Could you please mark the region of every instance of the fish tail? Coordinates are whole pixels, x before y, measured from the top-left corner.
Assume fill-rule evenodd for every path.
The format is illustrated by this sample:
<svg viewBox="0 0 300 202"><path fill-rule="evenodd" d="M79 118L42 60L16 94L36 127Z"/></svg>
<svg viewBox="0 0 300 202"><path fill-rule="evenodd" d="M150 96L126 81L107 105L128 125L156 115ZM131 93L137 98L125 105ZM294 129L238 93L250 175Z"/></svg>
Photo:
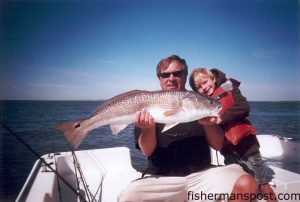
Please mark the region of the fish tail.
<svg viewBox="0 0 300 202"><path fill-rule="evenodd" d="M55 126L55 129L60 131L63 132L65 138L69 144L72 150L76 150L88 133L88 131L84 129L81 125L82 120L73 120L75 121L65 122L61 123Z"/></svg>

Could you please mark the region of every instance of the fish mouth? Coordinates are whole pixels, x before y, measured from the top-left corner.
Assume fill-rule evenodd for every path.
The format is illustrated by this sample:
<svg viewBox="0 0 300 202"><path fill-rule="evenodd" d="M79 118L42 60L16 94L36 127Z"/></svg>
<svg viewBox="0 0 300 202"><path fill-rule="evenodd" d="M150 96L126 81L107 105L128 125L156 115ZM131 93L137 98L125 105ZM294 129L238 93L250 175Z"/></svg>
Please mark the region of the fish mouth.
<svg viewBox="0 0 300 202"><path fill-rule="evenodd" d="M219 116L219 114L222 109L222 108L223 107L219 106L215 108L212 112L213 115Z"/></svg>
<svg viewBox="0 0 300 202"><path fill-rule="evenodd" d="M221 105L217 107L217 113L219 113L222 109Z"/></svg>

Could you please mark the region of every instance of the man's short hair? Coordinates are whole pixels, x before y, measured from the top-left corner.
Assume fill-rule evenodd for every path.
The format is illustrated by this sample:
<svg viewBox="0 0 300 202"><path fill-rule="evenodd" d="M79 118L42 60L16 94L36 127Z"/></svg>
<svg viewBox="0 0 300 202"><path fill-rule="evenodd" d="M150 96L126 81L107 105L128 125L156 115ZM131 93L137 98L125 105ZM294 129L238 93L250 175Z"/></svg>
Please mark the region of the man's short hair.
<svg viewBox="0 0 300 202"><path fill-rule="evenodd" d="M182 69L187 77L188 73L188 68L185 60L176 55L172 55L170 56L165 58L160 61L157 66L156 71L157 77L159 77L161 72L161 70L166 69L173 60L174 62L174 60L179 62L182 66Z"/></svg>

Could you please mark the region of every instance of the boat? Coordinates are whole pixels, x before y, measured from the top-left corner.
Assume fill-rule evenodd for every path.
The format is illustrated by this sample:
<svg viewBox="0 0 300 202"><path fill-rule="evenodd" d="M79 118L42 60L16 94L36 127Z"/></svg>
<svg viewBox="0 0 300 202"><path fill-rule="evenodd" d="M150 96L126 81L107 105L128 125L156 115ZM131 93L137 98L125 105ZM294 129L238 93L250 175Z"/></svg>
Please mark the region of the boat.
<svg viewBox="0 0 300 202"><path fill-rule="evenodd" d="M44 155L36 161L31 171L16 200L18 202L45 201L43 202L54 201L65 201L69 202L76 201L93 201L112 202L116 201L118 194L128 186L133 181L141 177L142 173L136 170L132 167L129 148L124 147L87 150L72 152L52 153ZM291 139L269 134L261 134L257 136L261 146L261 152L268 176L272 178L271 184L279 201L300 201L300 156L299 154L300 144ZM224 165L224 159L220 153L211 148L212 164L217 165ZM264 201L263 197L258 197L259 201Z"/></svg>

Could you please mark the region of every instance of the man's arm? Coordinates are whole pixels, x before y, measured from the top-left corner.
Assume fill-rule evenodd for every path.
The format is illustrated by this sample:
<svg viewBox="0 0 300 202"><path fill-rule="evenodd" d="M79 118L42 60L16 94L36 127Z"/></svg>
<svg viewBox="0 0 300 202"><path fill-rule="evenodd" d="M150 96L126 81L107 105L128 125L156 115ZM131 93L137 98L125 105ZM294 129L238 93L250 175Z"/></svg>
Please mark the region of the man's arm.
<svg viewBox="0 0 300 202"><path fill-rule="evenodd" d="M144 110L137 112L135 116L135 126L140 128L141 130L141 132L138 141L139 146L145 156L148 157L153 153L157 145L156 134L156 128L155 123L152 116L150 115L148 111Z"/></svg>
<svg viewBox="0 0 300 202"><path fill-rule="evenodd" d="M221 150L223 145L224 139L224 134L223 129L219 126L211 123L215 122L216 121L211 119L217 119L217 117L207 117L209 118L205 118L198 121L201 125L202 124L205 131L205 135L208 142L210 146L216 150Z"/></svg>

